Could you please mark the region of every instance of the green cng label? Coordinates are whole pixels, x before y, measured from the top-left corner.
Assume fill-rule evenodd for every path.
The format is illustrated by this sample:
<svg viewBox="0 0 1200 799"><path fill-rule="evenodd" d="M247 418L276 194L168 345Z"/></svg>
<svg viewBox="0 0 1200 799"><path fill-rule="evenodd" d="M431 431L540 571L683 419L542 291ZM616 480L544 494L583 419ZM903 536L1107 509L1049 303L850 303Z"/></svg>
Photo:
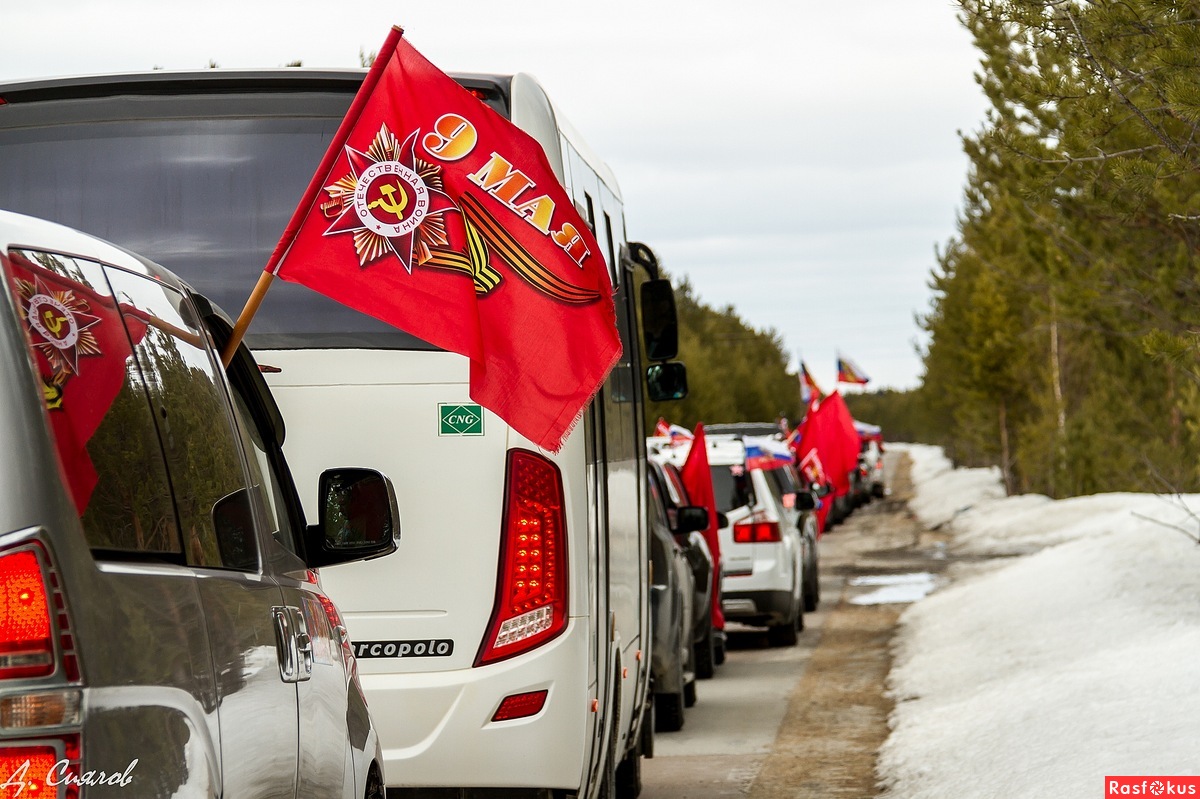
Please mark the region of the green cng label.
<svg viewBox="0 0 1200 799"><path fill-rule="evenodd" d="M470 403L460 404L446 403L439 403L439 436L483 436L483 414L481 405Z"/></svg>

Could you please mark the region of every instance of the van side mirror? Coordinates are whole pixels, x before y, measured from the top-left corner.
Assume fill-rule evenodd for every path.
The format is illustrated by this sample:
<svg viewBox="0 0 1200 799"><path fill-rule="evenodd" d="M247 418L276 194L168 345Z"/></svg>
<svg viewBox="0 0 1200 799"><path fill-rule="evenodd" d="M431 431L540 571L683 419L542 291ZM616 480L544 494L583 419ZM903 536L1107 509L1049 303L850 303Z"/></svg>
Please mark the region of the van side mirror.
<svg viewBox="0 0 1200 799"><path fill-rule="evenodd" d="M796 493L796 497L795 506L797 510L804 511L809 511L816 510L817 506L817 497L810 491L802 490Z"/></svg>
<svg viewBox="0 0 1200 799"><path fill-rule="evenodd" d="M647 384L649 398L655 402L660 402L678 400L685 398L688 392L686 368L681 362L664 362L650 365L646 371Z"/></svg>
<svg viewBox="0 0 1200 799"><path fill-rule="evenodd" d="M678 326L673 287L668 279L655 279L643 283L640 289L640 300L643 337L647 361L665 361L678 356Z"/></svg>
<svg viewBox="0 0 1200 799"><path fill-rule="evenodd" d="M390 480L378 471L358 468L328 469L321 474L319 486L319 523L308 528L306 536L306 565L312 568L374 558L390 554L396 550L399 537L399 515L394 488Z"/></svg>
<svg viewBox="0 0 1200 799"><path fill-rule="evenodd" d="M677 509L676 526L672 532L678 535L704 530L708 527L709 517L707 508L700 506L682 506Z"/></svg>
<svg viewBox="0 0 1200 799"><path fill-rule="evenodd" d="M651 279L659 279L659 265L654 251L646 244L634 241L628 241L621 247L621 261L629 270L640 266L644 269Z"/></svg>

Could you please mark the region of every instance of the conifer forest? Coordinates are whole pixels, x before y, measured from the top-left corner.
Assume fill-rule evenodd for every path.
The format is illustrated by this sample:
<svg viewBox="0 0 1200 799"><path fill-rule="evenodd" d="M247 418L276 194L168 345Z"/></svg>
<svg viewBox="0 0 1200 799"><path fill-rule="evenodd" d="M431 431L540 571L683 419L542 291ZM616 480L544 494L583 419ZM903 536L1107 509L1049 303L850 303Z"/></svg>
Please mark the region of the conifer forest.
<svg viewBox="0 0 1200 799"><path fill-rule="evenodd" d="M961 466L999 465L1009 492L1037 492L1058 497L1109 491L1190 492L1200 490L1200 170L1200 2L1161 0L959 0L961 22L970 32L980 57L976 76L989 104L979 129L959 132L969 163L955 236L937 247L929 280L934 299L919 321L927 335L922 382L916 389L848 395L854 417L882 425L887 440L938 443ZM759 367L755 390L738 399L726 391L693 391L694 398L670 410L678 422L765 419L800 411L794 376L785 376L787 357L772 331L753 331L732 312L703 307L685 285L681 293L681 353L695 382L729 386L739 371ZM739 407L691 407L707 396ZM740 337L737 358L721 353Z"/></svg>

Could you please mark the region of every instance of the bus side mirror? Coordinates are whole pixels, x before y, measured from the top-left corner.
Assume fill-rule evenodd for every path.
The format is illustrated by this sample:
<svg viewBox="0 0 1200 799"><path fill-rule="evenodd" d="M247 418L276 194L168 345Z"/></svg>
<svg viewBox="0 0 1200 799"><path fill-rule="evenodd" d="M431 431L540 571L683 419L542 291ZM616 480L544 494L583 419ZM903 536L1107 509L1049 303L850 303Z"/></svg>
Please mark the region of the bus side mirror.
<svg viewBox="0 0 1200 799"><path fill-rule="evenodd" d="M708 509L702 506L680 506L678 510L676 526L672 531L676 534L684 534L697 531L704 531L709 526L709 516Z"/></svg>
<svg viewBox="0 0 1200 799"><path fill-rule="evenodd" d="M319 523L308 528L306 538L306 565L313 568L379 557L396 552L399 535L399 515L394 489L390 480L376 470L353 468L328 469L320 475L319 492Z"/></svg>
<svg viewBox="0 0 1200 799"><path fill-rule="evenodd" d="M665 361L675 357L678 353L678 327L673 287L668 279L657 279L643 283L640 290L640 299L643 337L647 360L652 361Z"/></svg>
<svg viewBox="0 0 1200 799"><path fill-rule="evenodd" d="M681 362L664 362L650 365L646 371L648 394L652 401L657 402L680 400L686 397L688 392L686 368Z"/></svg>

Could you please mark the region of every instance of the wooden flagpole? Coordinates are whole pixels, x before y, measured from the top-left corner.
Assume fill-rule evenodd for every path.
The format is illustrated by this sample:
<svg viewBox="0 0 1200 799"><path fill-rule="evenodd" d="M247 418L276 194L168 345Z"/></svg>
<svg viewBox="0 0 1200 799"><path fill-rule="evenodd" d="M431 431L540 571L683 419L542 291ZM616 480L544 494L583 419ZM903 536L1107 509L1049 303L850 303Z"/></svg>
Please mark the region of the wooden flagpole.
<svg viewBox="0 0 1200 799"><path fill-rule="evenodd" d="M231 337L222 354L222 365L227 370L247 330L251 321L258 310L275 276L272 272L263 271L235 324Z"/></svg>

